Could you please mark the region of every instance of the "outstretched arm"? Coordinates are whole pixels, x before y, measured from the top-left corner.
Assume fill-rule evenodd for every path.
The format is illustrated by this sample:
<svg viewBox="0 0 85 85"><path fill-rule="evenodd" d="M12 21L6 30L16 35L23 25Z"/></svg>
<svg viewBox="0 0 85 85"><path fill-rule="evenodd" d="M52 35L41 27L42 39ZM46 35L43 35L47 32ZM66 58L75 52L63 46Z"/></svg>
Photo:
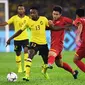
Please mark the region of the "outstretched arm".
<svg viewBox="0 0 85 85"><path fill-rule="evenodd" d="M8 24L7 22L2 22L4 23L0 23L0 26L4 26Z"/></svg>
<svg viewBox="0 0 85 85"><path fill-rule="evenodd" d="M72 25L73 24L68 24L64 26L55 26L51 20L49 20L48 24L49 22L49 30L57 31L64 30L70 30Z"/></svg>
<svg viewBox="0 0 85 85"><path fill-rule="evenodd" d="M17 31L13 36L12 36L8 39L6 43L8 44L5 46L9 45L11 40L19 35L24 31L22 30Z"/></svg>
<svg viewBox="0 0 85 85"><path fill-rule="evenodd" d="M17 31L14 35L9 38L6 43L8 44L6 45L10 44L10 41L14 38L20 35L27 27L26 22L21 28L21 29Z"/></svg>

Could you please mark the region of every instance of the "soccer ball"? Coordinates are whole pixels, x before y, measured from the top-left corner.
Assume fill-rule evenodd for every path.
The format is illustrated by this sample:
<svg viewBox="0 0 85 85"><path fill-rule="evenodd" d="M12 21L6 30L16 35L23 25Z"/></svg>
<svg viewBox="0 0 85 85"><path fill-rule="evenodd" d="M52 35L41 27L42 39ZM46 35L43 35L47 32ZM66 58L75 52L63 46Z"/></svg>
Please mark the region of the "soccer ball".
<svg viewBox="0 0 85 85"><path fill-rule="evenodd" d="M12 72L11 72L7 74L7 80L10 82L15 82L16 81L18 77L17 77L16 73Z"/></svg>

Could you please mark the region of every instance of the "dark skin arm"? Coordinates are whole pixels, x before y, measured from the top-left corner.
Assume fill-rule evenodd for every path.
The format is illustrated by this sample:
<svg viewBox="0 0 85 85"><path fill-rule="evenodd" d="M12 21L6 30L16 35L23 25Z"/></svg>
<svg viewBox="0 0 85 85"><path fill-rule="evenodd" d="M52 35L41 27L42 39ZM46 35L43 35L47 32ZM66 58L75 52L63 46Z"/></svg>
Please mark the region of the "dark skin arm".
<svg viewBox="0 0 85 85"><path fill-rule="evenodd" d="M4 23L0 23L0 26L4 26L8 24L7 22L2 22Z"/></svg>
<svg viewBox="0 0 85 85"><path fill-rule="evenodd" d="M8 39L6 43L8 44L6 46L10 44L10 41L14 38L18 36L24 31L27 26L26 27L26 23L25 23L20 30L19 30L12 36ZM23 27L23 31L22 29Z"/></svg>
<svg viewBox="0 0 85 85"><path fill-rule="evenodd" d="M19 35L24 31L22 30L17 31L13 36L12 36L8 39L6 43L8 44L5 46L9 45L11 40Z"/></svg>

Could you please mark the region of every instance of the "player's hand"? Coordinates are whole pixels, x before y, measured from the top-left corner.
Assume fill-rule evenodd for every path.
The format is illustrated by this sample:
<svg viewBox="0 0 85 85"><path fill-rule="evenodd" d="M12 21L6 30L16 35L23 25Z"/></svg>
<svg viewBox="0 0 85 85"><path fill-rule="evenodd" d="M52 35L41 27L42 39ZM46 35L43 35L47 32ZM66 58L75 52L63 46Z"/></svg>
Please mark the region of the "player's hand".
<svg viewBox="0 0 85 85"><path fill-rule="evenodd" d="M49 26L53 26L54 24L52 20L49 20L48 22Z"/></svg>
<svg viewBox="0 0 85 85"><path fill-rule="evenodd" d="M6 43L6 48L9 44L10 46L10 39L8 39Z"/></svg>

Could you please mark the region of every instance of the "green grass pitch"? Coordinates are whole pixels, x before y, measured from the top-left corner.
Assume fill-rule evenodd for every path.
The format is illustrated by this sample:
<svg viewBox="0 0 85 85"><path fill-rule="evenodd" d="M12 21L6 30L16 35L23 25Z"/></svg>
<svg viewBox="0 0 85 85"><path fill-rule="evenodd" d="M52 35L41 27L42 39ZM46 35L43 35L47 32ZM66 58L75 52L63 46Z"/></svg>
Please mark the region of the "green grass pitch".
<svg viewBox="0 0 85 85"><path fill-rule="evenodd" d="M77 69L79 72L78 79L76 80L74 80L72 75L68 72L60 68L56 67L55 63L53 66L54 68L52 70L48 70L48 71L50 78L49 80L46 80L43 76L41 72L41 67L43 63L42 58L40 56L36 55L33 60L31 70L30 81L27 82L22 80L22 78L24 75L24 73L17 73L17 68L15 60L15 53L10 53L0 52L0 85L85 85L85 73L84 73L78 69L78 68L73 62L74 52L70 52L66 51L68 52L63 52L63 61L68 62L66 63L70 64L70 67L71 65L73 69ZM15 72L18 76L18 80L15 82L8 82L6 77L9 72ZM23 57L23 53L22 56L22 66L23 64L23 59L24 61ZM84 59L83 61L85 61Z"/></svg>

